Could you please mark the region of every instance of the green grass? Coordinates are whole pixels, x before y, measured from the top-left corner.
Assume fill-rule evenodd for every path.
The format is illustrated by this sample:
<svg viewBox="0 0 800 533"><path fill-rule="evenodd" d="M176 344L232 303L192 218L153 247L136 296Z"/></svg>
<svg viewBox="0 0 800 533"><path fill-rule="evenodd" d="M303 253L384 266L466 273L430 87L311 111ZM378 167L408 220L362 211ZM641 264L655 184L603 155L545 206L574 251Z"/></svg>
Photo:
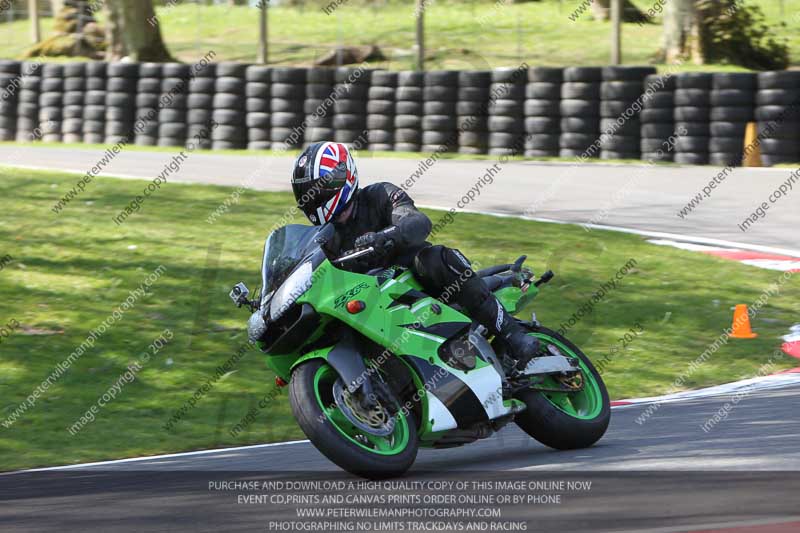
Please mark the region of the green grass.
<svg viewBox="0 0 800 533"><path fill-rule="evenodd" d="M588 12L574 22L568 18L580 2L573 0L514 3L488 0L457 2L439 0L429 4L425 13L428 69L481 69L517 65L523 61L531 65L604 65L610 60L610 22L594 21ZM271 64L308 65L338 44L377 44L389 59L374 65L395 69L412 69L414 62L414 29L413 4L409 2L365 5L357 0L350 0L328 16L320 9L328 2L309 2L305 8L278 6L269 8L269 51ZM258 32L255 8L186 4L159 8L157 13L167 45L175 56L186 62L195 62L211 49L218 54L216 60L255 61ZM626 64L650 64L662 42L660 18L652 24L625 24L623 31L623 59ZM765 12L768 22L778 37L787 38L794 53L800 45L800 0L785 0L783 14L776 0L754 0ZM0 37L0 57L19 57L27 47L29 31L27 20L1 24L5 38ZM729 65L686 65L683 69L739 70ZM50 31L52 20L43 18L42 27L46 36ZM654 0L635 0L645 10L654 4ZM800 57L793 53L795 64Z"/></svg>
<svg viewBox="0 0 800 533"><path fill-rule="evenodd" d="M162 428L169 418L245 340L246 313L232 306L226 293L240 279L257 286L264 233L293 205L290 194L249 192L212 226L204 219L233 192L232 188L169 184L144 202L143 209L118 227L111 220L147 183L134 180L97 179L58 216L49 209L78 176L0 168L0 255L14 258L0 270L0 323L16 320L22 325L0 344L0 421L4 420L41 382L160 264L167 268L149 292L111 328L10 429L0 425L0 470L302 438L289 410L285 392L259 412L250 429L234 438L228 432L275 385L262 355L251 351L170 432ZM675 378L730 324L733 304L753 302L779 274L704 255L650 245L638 236L462 213L435 240L457 247L481 265L506 262L525 252L536 272L551 267L558 275L532 306L541 322L556 329L631 257L638 262L633 272L567 334L597 360L610 352L627 330L640 322L645 332L608 363L604 374L614 399L668 391ZM730 342L689 378L686 387L698 387L753 376L770 357L800 310L800 288L793 279L753 320L759 339ZM166 327L175 337L97 417L74 437L65 430L103 394ZM782 357L776 369L796 366L789 357ZM443 213L428 211L435 222Z"/></svg>

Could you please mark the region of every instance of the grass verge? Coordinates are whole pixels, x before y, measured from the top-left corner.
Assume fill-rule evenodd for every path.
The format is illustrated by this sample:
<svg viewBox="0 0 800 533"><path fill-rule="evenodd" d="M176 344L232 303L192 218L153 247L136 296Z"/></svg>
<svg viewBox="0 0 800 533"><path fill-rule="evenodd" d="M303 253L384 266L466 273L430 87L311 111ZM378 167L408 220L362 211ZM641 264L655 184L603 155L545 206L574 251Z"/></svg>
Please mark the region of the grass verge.
<svg viewBox="0 0 800 533"><path fill-rule="evenodd" d="M232 306L226 292L239 280L257 285L264 234L293 205L290 194L247 192L212 226L204 221L233 191L226 187L168 184L144 202L141 210L119 227L111 219L144 188L144 181L97 178L80 198L56 216L49 208L79 177L0 167L0 323L19 322L0 346L0 422L5 421L45 378L154 271L163 265L163 275L11 426L0 425L0 470L303 438L291 416L284 388L277 395L262 355L251 350L202 397L170 431L163 428L170 418L245 341L246 313ZM551 267L558 275L524 315L535 309L542 324L558 329L632 258L636 265L567 334L596 360L608 355L604 374L614 399L669 391L677 377L730 325L733 304L754 302L779 274L708 256L650 245L637 236L471 214L460 214L435 240L457 247L481 265L508 261L525 252L536 272ZM776 370L793 366L790 357L773 358L773 353L800 310L800 286L792 279L764 305L753 324L761 336L749 341L730 340L688 378L681 388L700 387L752 376L771 359ZM174 334L171 342L154 356L81 431L72 436L67 429L99 399L166 328ZM235 437L229 431L255 408L255 422ZM623 348L618 339L638 324L643 331ZM257 403L266 396L271 398L262 410ZM428 211L435 222L443 213Z"/></svg>
<svg viewBox="0 0 800 533"><path fill-rule="evenodd" d="M574 21L569 18L581 2L577 0L514 3L500 0L483 0L462 2L439 0L425 4L427 69L481 69L517 65L524 61L533 66L606 65L610 60L611 22L594 20L588 10ZM365 2L348 0L328 15L323 8L331 2L324 0L298 6L278 5L269 7L269 58L272 65L309 65L338 45L378 45L388 59L376 62L374 66L402 70L414 69L415 6L410 2ZM217 53L216 60L255 62L258 34L256 8L243 6L173 3L156 9L159 26L169 49L180 60L193 63L211 49ZM662 36L661 17L648 24L625 23L623 30L623 56L626 64L650 64L661 46ZM800 45L800 0L751 0L761 7L776 37L788 39L792 52ZM7 39L0 39L0 57L19 57L28 46L30 29L27 19L0 24ZM743 70L735 66L714 64L698 66L687 63L681 70ZM41 23L45 39L52 32L53 20L45 17ZM652 0L634 0L644 11L658 4Z"/></svg>

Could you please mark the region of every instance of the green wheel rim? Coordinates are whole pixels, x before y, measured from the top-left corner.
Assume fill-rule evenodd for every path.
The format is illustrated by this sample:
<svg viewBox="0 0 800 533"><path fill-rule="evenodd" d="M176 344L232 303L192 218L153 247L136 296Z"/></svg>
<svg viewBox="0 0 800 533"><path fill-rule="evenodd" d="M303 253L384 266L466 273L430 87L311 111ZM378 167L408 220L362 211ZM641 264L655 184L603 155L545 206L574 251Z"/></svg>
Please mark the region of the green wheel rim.
<svg viewBox="0 0 800 533"><path fill-rule="evenodd" d="M382 437L369 434L353 425L335 405L332 393L332 385L339 377L329 365L323 365L317 371L314 377L314 389L317 402L327 420L331 423L336 430L352 443L369 452L380 455L396 455L401 453L407 448L409 441L408 418L401 413L396 416L394 431L390 435Z"/></svg>
<svg viewBox="0 0 800 533"><path fill-rule="evenodd" d="M582 391L573 393L547 392L541 393L549 402L561 411L574 418L588 420L598 417L602 412L604 404L601 389L589 367L573 350L555 338L543 333L531 333L543 342L554 345L565 354L578 360L583 371L584 387ZM548 376L543 383L543 387L558 387L558 382L553 378Z"/></svg>

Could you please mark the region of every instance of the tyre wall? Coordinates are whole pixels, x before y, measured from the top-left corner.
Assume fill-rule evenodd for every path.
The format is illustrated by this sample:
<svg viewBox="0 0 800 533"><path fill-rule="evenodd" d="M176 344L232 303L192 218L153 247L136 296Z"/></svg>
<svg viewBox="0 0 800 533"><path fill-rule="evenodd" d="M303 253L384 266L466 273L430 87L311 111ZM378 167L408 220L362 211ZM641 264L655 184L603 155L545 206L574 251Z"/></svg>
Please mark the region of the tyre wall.
<svg viewBox="0 0 800 533"><path fill-rule="evenodd" d="M651 97L643 100L640 115L640 151L642 160L656 162L671 162L674 158L674 151L673 140L675 131L674 104L675 78L650 73L644 80L644 90L653 92Z"/></svg>
<svg viewBox="0 0 800 533"><path fill-rule="evenodd" d="M560 104L561 100L561 87L563 80L563 69L539 67L528 70L528 82L525 88L524 119L526 137L524 156L529 157L558 157L560 148L561 120Z"/></svg>
<svg viewBox="0 0 800 533"><path fill-rule="evenodd" d="M676 87L674 95L674 108L675 130L683 133L676 138L674 161L678 163L701 165L709 163L710 124L711 108L711 92L713 75L709 73L681 73L676 76Z"/></svg>
<svg viewBox="0 0 800 533"><path fill-rule="evenodd" d="M390 72L348 67L334 68L269 67L236 63L210 63L199 69L180 63L40 63L2 60L0 64L0 141L86 143L135 143L139 145L212 149L289 149L329 139L376 151L455 151L466 154L517 155L536 157L635 159L693 164L736 165L742 161L747 123L756 122L763 164L800 162L800 72L656 74L652 67L509 68L481 71Z"/></svg>
<svg viewBox="0 0 800 533"><path fill-rule="evenodd" d="M640 118L642 107L640 100L645 91L645 81L648 76L655 74L655 69L648 67L605 67L602 72L603 81L600 88L601 104L600 114L601 150L600 159L641 159L641 122Z"/></svg>
<svg viewBox="0 0 800 533"><path fill-rule="evenodd" d="M755 114L758 126L759 134L765 136L761 148L763 164L768 165L797 162L800 157L800 104L800 72L794 71L758 73Z"/></svg>
<svg viewBox="0 0 800 533"><path fill-rule="evenodd" d="M600 134L601 103L602 67L569 67L564 70L564 81L561 86L560 117L560 126L559 157L576 158L580 157L595 158L599 157L599 150L595 144Z"/></svg>
<svg viewBox="0 0 800 533"><path fill-rule="evenodd" d="M0 87L8 88L3 93L0 102L0 141L12 141L16 140L17 134L17 128L20 127L18 117L19 110L18 110L21 80L21 64L13 61L0 60Z"/></svg>
<svg viewBox="0 0 800 533"><path fill-rule="evenodd" d="M757 86L757 76L752 73L715 73L712 78L712 89L710 97L711 109L710 121L709 164L728 166L737 164L742 161L744 148L743 141L748 123L753 121L755 117L755 106Z"/></svg>

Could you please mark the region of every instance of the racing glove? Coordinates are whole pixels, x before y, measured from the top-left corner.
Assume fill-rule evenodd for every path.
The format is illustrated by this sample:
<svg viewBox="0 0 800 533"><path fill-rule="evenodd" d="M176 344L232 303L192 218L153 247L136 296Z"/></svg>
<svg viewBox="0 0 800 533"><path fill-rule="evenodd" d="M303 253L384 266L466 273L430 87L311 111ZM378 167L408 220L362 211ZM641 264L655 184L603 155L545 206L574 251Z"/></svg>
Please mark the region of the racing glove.
<svg viewBox="0 0 800 533"><path fill-rule="evenodd" d="M391 226L379 232L368 232L358 237L355 241L355 247L358 249L372 247L378 252L388 251L394 244L397 230L397 226Z"/></svg>

